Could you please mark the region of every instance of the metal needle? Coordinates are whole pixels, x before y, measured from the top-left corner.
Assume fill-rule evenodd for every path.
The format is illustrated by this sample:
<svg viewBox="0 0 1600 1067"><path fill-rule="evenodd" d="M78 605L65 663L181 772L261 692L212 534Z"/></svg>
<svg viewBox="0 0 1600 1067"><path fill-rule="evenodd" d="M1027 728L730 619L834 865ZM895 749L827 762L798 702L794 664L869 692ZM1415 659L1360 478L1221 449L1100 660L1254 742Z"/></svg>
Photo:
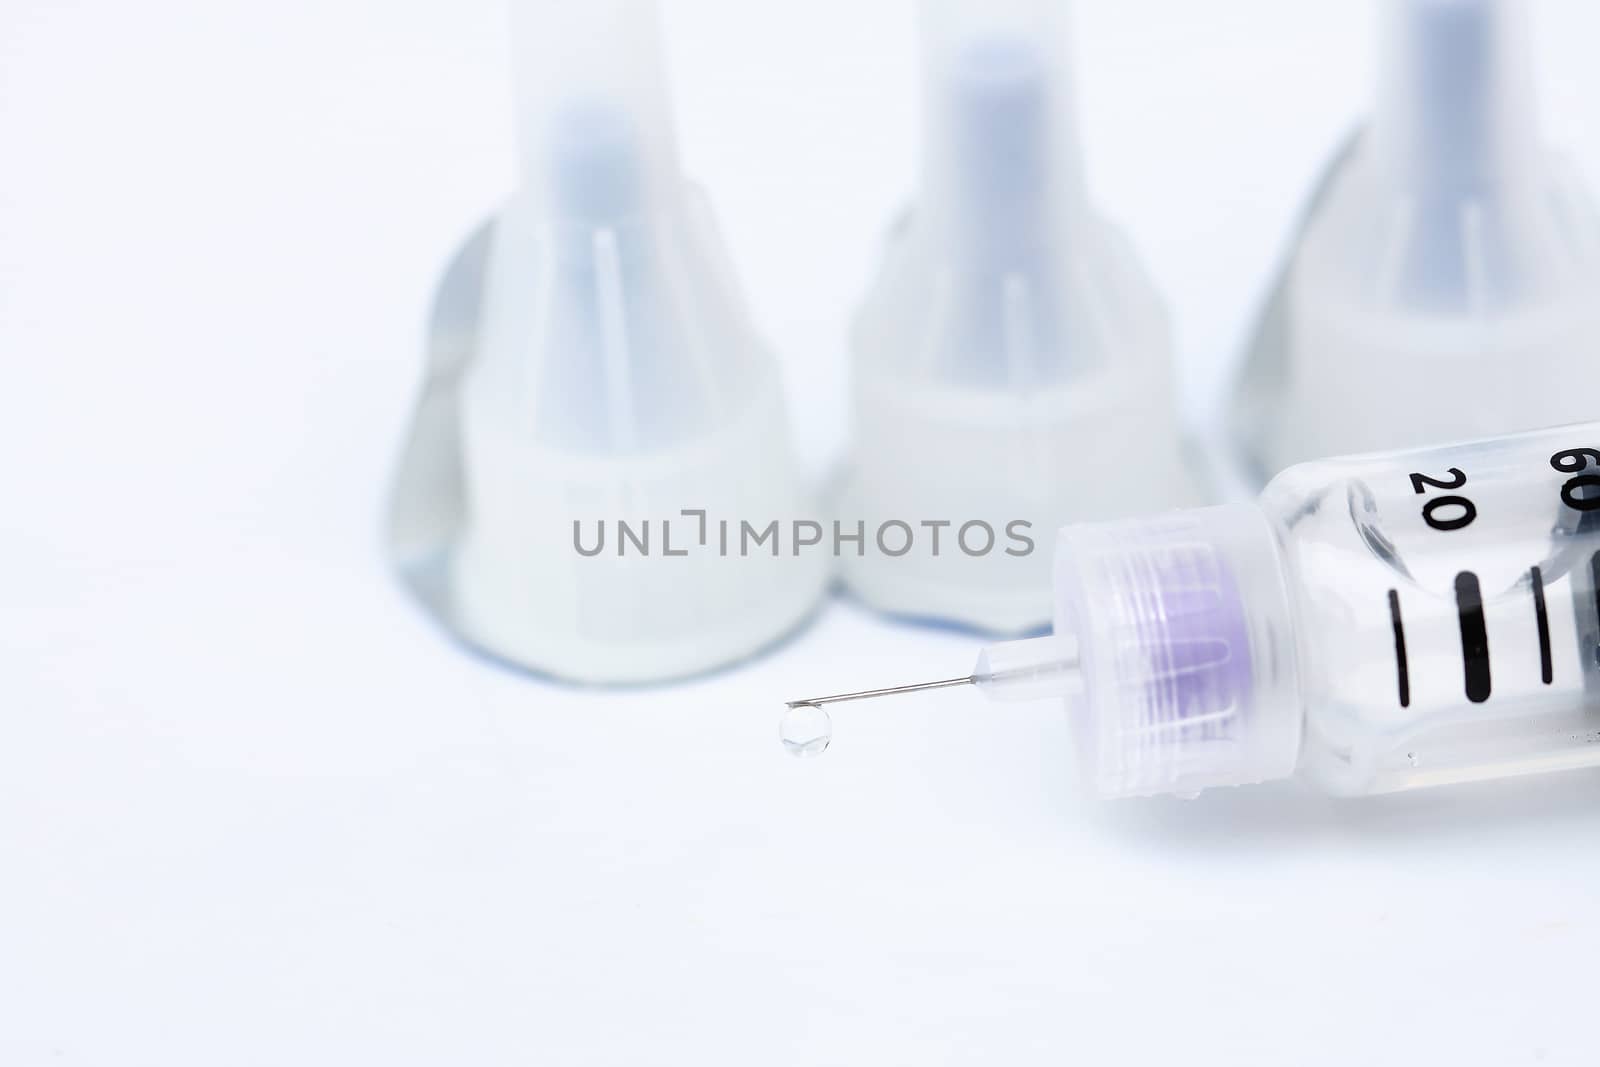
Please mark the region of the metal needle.
<svg viewBox="0 0 1600 1067"><path fill-rule="evenodd" d="M969 675L964 677L856 692L824 696L786 702L786 707L791 708L807 706L819 707L828 704L866 699L975 684L978 680L977 676Z"/></svg>

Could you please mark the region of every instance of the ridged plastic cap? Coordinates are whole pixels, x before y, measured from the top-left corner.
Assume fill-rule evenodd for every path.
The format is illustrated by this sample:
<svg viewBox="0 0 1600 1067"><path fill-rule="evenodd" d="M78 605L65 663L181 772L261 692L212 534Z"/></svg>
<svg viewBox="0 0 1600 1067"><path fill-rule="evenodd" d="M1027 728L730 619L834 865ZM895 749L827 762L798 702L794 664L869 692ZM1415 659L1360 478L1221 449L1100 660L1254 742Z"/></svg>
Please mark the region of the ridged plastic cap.
<svg viewBox="0 0 1600 1067"><path fill-rule="evenodd" d="M465 336L443 348L468 354L433 378L423 411L448 407L454 418L408 453L408 464L448 473L410 478L409 529L439 532L444 588L426 599L459 635L497 656L545 673L583 682L644 682L683 676L731 663L774 641L805 618L821 595L828 562L822 552L793 553L769 540L752 551L721 536L721 523L784 526L815 514L793 461L778 367L749 322L705 203L679 174L652 0L516 0L513 22L522 184L493 223ZM418 524L429 503L452 510L453 522Z"/></svg>
<svg viewBox="0 0 1600 1067"><path fill-rule="evenodd" d="M1054 0L926 0L922 6L924 106L921 180L912 212L890 235L883 266L854 323L852 369L853 449L834 507L846 521L950 524L942 544L923 534L909 552L892 558L876 552L842 559L846 581L868 603L892 613L952 620L999 633L1026 631L1049 621L1048 556L1041 542L1066 521L1123 515L1188 503L1194 498L1180 458L1166 310L1121 234L1093 213L1083 190L1063 4ZM977 521L1000 533L998 549L971 554L952 542L955 529ZM1023 523L1040 551L1009 553L1021 543L1004 535L1013 523Z"/></svg>
<svg viewBox="0 0 1600 1067"><path fill-rule="evenodd" d="M1275 541L1267 521L1253 503L1190 510L1155 519L1075 525L1060 532L1056 553L1057 636L1066 645L1077 644L1081 692L1069 700L1082 764L1098 792L1107 797L1165 794L1192 795L1211 787L1254 783L1289 776L1297 761L1301 721L1288 602Z"/></svg>
<svg viewBox="0 0 1600 1067"><path fill-rule="evenodd" d="M1527 0L1390 0L1382 5L1380 72L1369 125L1343 150L1318 185L1257 330L1232 421L1262 479L1296 462L1319 457L1490 436L1592 417L1591 397L1600 389L1600 363L1591 356L1600 341L1600 218L1578 175L1540 143L1532 70Z"/></svg>

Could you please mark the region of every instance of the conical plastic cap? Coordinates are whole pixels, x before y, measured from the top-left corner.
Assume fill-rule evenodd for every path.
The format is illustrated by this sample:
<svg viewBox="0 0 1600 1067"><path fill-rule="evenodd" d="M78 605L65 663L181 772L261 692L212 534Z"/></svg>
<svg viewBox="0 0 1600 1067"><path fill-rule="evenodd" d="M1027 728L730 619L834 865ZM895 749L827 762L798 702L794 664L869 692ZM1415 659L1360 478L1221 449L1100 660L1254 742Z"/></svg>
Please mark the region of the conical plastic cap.
<svg viewBox="0 0 1600 1067"><path fill-rule="evenodd" d="M1047 624L1050 614L1048 543L1055 528L1069 520L1124 515L1191 502L1194 493L1180 461L1167 313L1124 239L1092 211L1083 192L1062 4L1048 0L928 0L922 5L924 123L922 177L915 209L890 235L885 263L858 316L853 339L853 454L835 503L839 515L874 530L902 521L918 532L911 550L897 556L873 550L842 560L849 586L870 604L895 613L953 620L996 632L1016 632Z"/></svg>
<svg viewBox="0 0 1600 1067"><path fill-rule="evenodd" d="M1255 337L1234 420L1260 477L1307 458L1488 436L1591 417L1600 371L1591 354L1600 342L1600 229L1590 197L1569 169L1540 146L1530 64L1528 5L1522 0L1395 0L1385 5L1378 91L1370 123L1337 157L1312 199Z"/></svg>
<svg viewBox="0 0 1600 1067"><path fill-rule="evenodd" d="M656 39L654 4L640 0L574 5L523 0L514 9L522 186L495 221L483 257L480 301L472 321L471 354L451 383L458 407L459 520L449 530L435 603L460 635L498 656L563 678L600 682L650 681L695 673L740 659L793 628L814 606L826 575L824 558L763 542L751 553L738 538L724 550L719 522L788 525L812 512L791 458L778 369L748 322L705 206L679 175Z"/></svg>

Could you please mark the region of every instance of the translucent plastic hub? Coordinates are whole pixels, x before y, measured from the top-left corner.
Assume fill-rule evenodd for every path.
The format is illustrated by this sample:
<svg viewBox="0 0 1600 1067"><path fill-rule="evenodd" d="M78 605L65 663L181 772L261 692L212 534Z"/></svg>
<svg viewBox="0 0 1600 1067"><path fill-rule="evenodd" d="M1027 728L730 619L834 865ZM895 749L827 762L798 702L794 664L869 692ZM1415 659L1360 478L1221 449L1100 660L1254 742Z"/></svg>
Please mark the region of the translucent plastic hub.
<svg viewBox="0 0 1600 1067"><path fill-rule="evenodd" d="M1057 634L1076 641L1083 684L1080 697L1070 701L1083 765L1099 793L1110 796L1168 793L1191 795L1211 786L1242 784L1286 776L1294 769L1301 723L1284 571L1269 524L1253 505L1197 509L1152 520L1073 526L1062 531L1057 548Z"/></svg>

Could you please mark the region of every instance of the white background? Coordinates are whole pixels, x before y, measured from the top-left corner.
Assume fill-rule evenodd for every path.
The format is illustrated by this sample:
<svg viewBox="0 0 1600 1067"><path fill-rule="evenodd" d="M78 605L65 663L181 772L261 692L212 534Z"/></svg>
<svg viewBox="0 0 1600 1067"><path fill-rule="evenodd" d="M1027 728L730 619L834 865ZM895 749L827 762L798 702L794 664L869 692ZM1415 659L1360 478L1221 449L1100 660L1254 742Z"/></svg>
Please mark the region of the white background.
<svg viewBox="0 0 1600 1067"><path fill-rule="evenodd" d="M1289 785L1101 807L1078 799L1058 708L988 706L964 691L841 710L833 751L805 764L784 756L774 734L781 698L964 672L974 639L888 623L841 602L776 654L693 684L613 693L554 687L481 664L440 635L384 570L380 502L419 375L425 306L452 247L509 188L513 152L499 2L0 0L0 1066L40 1065L475 1064L1593 1063L1600 1052L1600 779L1585 773L1365 801L1325 801ZM1284 234L1320 161L1364 106L1373 50L1366 4L1273 0L1086 0L1077 50L1092 185L1104 209L1127 224L1173 304L1191 418L1211 412ZM843 445L844 333L887 221L911 187L916 129L911 9L906 2L666 0L669 56L687 166L710 190L758 319L783 355L802 449L818 473ZM1548 132L1600 178L1600 78L1592 68L1600 16L1586 0L1541 0L1539 49Z"/></svg>

